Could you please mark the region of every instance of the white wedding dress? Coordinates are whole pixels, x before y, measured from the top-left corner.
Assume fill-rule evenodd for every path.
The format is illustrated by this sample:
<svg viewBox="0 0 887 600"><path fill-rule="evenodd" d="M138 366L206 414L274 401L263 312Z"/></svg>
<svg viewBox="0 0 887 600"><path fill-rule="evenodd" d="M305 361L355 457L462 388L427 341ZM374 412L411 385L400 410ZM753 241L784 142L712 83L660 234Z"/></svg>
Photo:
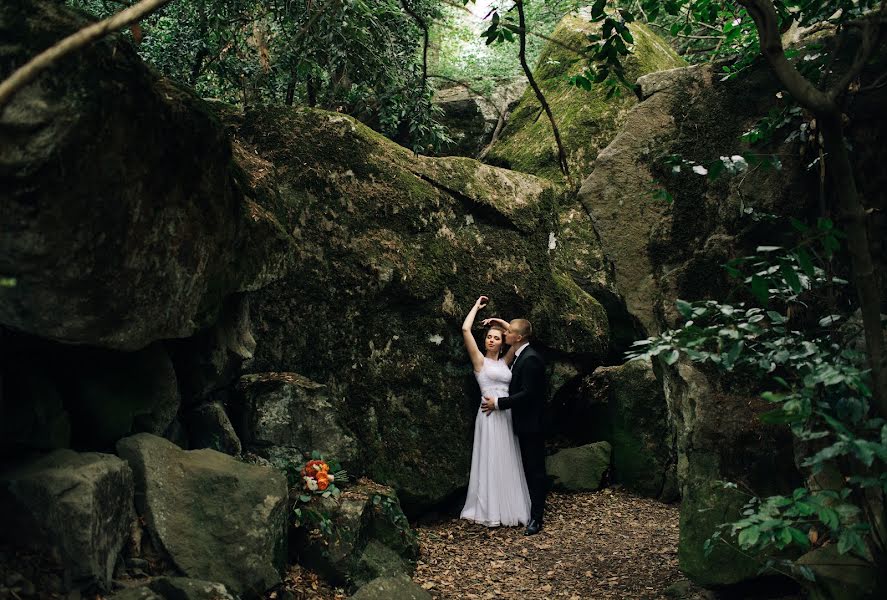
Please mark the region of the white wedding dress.
<svg viewBox="0 0 887 600"><path fill-rule="evenodd" d="M530 499L522 464L518 441L513 431L511 410L496 410L486 416L479 408L476 418L470 477L466 501L460 517L488 526L506 526L527 525L530 514ZM512 373L504 361L484 357L484 364L480 372L475 373L482 395L495 398L507 396Z"/></svg>

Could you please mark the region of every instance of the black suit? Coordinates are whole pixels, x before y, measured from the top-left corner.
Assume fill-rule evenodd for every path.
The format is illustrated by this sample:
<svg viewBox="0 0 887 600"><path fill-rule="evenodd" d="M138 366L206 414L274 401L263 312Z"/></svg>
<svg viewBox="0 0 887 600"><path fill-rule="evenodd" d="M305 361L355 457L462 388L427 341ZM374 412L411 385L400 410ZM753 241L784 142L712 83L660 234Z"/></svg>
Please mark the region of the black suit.
<svg viewBox="0 0 887 600"><path fill-rule="evenodd" d="M513 426L519 440L521 455L531 501L531 518L541 524L543 520L546 494L548 490L548 479L545 469L545 452L543 426L543 417L547 384L544 359L532 347L526 346L512 365L512 377L509 387L509 396L497 399L497 405L500 410L511 409Z"/></svg>

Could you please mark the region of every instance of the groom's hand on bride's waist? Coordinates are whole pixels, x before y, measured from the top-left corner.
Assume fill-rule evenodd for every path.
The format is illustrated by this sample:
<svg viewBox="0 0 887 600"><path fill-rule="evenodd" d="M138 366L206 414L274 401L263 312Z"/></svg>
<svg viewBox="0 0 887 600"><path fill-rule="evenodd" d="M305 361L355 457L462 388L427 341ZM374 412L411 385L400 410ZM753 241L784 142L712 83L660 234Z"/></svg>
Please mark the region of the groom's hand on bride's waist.
<svg viewBox="0 0 887 600"><path fill-rule="evenodd" d="M496 398L488 397L484 397L481 405L481 409L485 414L489 415L492 411L496 410Z"/></svg>

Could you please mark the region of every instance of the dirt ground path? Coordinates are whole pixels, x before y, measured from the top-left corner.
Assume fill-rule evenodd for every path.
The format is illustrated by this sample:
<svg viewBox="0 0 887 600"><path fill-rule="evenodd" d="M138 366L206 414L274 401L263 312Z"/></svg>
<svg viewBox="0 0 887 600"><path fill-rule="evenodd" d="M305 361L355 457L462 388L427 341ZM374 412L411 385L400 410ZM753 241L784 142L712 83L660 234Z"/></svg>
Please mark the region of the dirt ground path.
<svg viewBox="0 0 887 600"><path fill-rule="evenodd" d="M616 489L609 488L595 493L550 494L544 531L538 535L525 537L522 528L488 528L456 519L417 527L422 553L414 580L438 599L530 599L541 598L596 599L666 599L665 588L683 578L677 566L678 507L634 496Z"/></svg>

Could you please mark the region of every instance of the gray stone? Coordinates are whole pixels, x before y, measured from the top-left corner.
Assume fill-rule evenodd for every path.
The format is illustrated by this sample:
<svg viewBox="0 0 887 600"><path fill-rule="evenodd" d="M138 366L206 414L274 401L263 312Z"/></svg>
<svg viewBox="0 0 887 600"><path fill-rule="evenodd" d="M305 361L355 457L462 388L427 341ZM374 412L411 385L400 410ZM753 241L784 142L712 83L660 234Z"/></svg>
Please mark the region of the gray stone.
<svg viewBox="0 0 887 600"><path fill-rule="evenodd" d="M352 600L431 600L432 596L418 585L405 576L396 576L394 577L379 577L365 584L352 596Z"/></svg>
<svg viewBox="0 0 887 600"><path fill-rule="evenodd" d="M0 474L0 535L11 543L29 545L59 558L70 581L85 586L96 584L107 589L113 576L115 563L127 536L133 514L133 474L126 463L113 455L57 450L48 455Z"/></svg>
<svg viewBox="0 0 887 600"><path fill-rule="evenodd" d="M570 491L592 491L600 489L603 477L610 467L611 447L608 442L596 442L582 446L561 450L546 458L546 471L552 479L555 488Z"/></svg>
<svg viewBox="0 0 887 600"><path fill-rule="evenodd" d="M887 586L887 575L879 571L875 564L850 554L840 554L835 543L815 549L798 558L797 564L808 567L814 572L815 580L811 582L802 578L801 583L808 593L811 600L872 600L883 597L883 593Z"/></svg>
<svg viewBox="0 0 887 600"><path fill-rule="evenodd" d="M354 464L357 454L357 447L352 436L342 424L342 419L336 407L329 401L325 387L295 373L262 373L242 376L238 383L244 417L243 430L246 444L255 449L280 457L307 455L316 450L329 459L335 459L348 467ZM288 452L284 449L295 449L296 453Z"/></svg>
<svg viewBox="0 0 887 600"><path fill-rule="evenodd" d="M161 577L152 581L148 587L168 600L235 600L223 584L181 577Z"/></svg>
<svg viewBox="0 0 887 600"><path fill-rule="evenodd" d="M206 448L217 450L235 456L240 454L242 449L240 441L222 404L218 402L211 402L199 406L187 412L184 418L188 432L189 447L193 449Z"/></svg>
<svg viewBox="0 0 887 600"><path fill-rule="evenodd" d="M132 351L160 339L186 337L213 322L225 295L259 285L278 274L291 241L277 223L240 192L231 165L231 146L226 133L201 100L144 65L133 46L121 36L108 36L46 71L15 94L0 120L0 171L5 179L0 198L0 273L15 276L16 286L0 288L0 323L38 336L69 342ZM85 17L52 0L11 0L0 3L0 31L6 58L0 70L0 80L9 75L13 67L88 24Z"/></svg>
<svg viewBox="0 0 887 600"><path fill-rule="evenodd" d="M182 577L159 577L154 579L147 584L122 590L108 597L113 600L234 600L234 596L228 592L227 588L223 584Z"/></svg>
<svg viewBox="0 0 887 600"><path fill-rule="evenodd" d="M168 600L163 596L154 591L146 585L122 589L109 597L115 600Z"/></svg>
<svg viewBox="0 0 887 600"><path fill-rule="evenodd" d="M176 566L188 577L222 583L234 594L256 597L280 581L279 572L285 558L287 505L288 490L285 475L273 469L246 464L214 450L184 451L168 441L148 434L139 434L117 442L118 454L129 462L135 472L137 508L158 548L163 549Z"/></svg>
<svg viewBox="0 0 887 600"><path fill-rule="evenodd" d="M677 490L672 430L669 425L668 409L663 392L663 384L656 376L649 360L635 360L616 367L599 367L584 383L582 392L587 404L582 411L576 413L576 428L590 428L593 439L605 440L612 445L612 467L611 480L636 493L666 501L677 499Z"/></svg>
<svg viewBox="0 0 887 600"><path fill-rule="evenodd" d="M354 589L377 577L399 574L410 574L414 571L419 552L418 543L402 511L396 495L390 488L369 482L362 482L348 487L339 498L312 497L309 503L299 505L303 516L309 513L321 515L330 520L331 528L326 531L319 529L308 531L313 524L301 527L297 549L300 562L317 571L333 583Z"/></svg>

